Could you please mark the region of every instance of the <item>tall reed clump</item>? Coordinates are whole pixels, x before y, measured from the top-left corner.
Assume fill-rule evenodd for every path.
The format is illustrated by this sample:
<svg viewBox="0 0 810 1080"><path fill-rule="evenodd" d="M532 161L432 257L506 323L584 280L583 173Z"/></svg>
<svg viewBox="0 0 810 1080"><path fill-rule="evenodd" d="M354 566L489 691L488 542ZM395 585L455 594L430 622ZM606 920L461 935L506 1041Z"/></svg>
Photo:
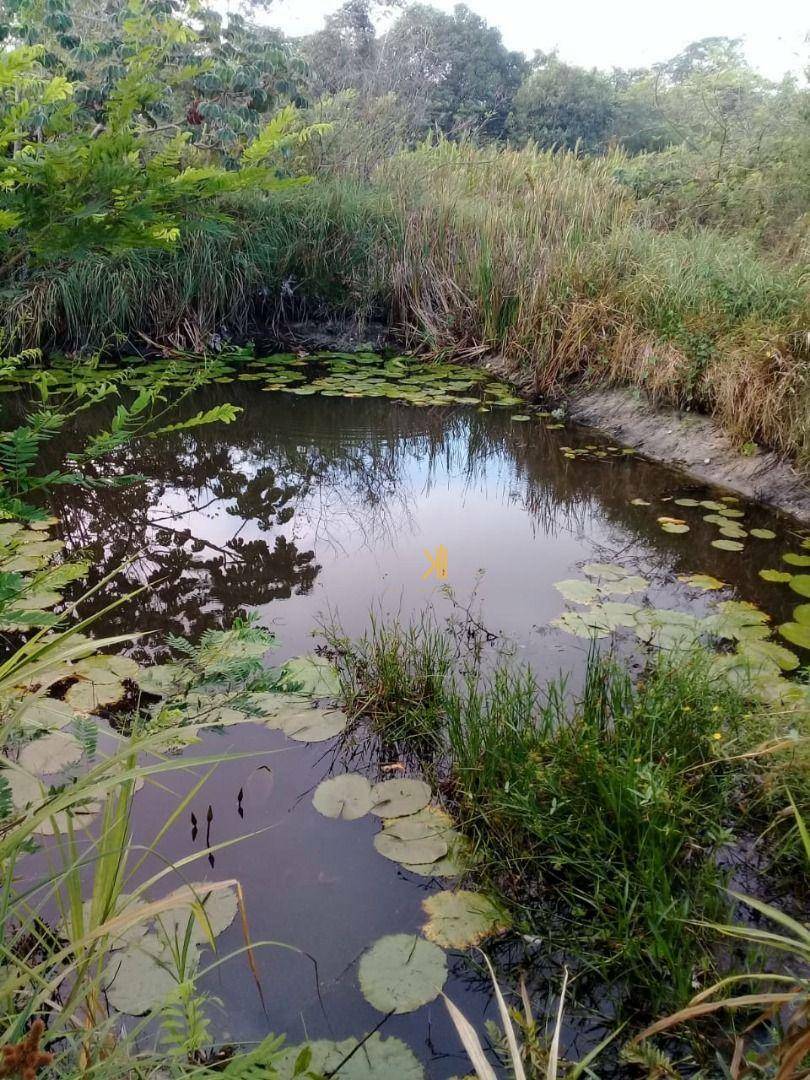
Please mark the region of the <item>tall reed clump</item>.
<svg viewBox="0 0 810 1080"><path fill-rule="evenodd" d="M411 345L476 355L498 352L541 394L558 391L573 380L636 385L647 390L658 402L710 412L739 441L758 441L805 460L810 452L810 308L806 267L780 268L769 263L752 242L709 231L661 231L653 227L646 210L617 179L627 161L619 154L596 160L529 148L518 151L442 143L393 158L379 169L376 182L389 189L404 221L403 244L392 270L395 318Z"/></svg>

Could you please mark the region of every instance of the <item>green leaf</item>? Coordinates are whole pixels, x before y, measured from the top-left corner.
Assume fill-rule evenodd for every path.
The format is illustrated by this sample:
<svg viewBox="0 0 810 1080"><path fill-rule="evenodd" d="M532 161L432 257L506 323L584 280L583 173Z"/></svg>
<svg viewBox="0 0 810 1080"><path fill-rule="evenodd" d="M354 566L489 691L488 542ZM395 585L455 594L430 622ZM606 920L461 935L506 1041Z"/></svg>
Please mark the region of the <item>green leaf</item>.
<svg viewBox="0 0 810 1080"><path fill-rule="evenodd" d="M789 622L779 626L778 631L788 641L805 649L810 649L810 624L802 622Z"/></svg>
<svg viewBox="0 0 810 1080"><path fill-rule="evenodd" d="M793 575L789 572L772 569L763 569L759 571L759 576L764 580L771 583L780 583L789 582Z"/></svg>
<svg viewBox="0 0 810 1080"><path fill-rule="evenodd" d="M358 974L361 991L368 1002L380 1012L400 1014L414 1011L438 997L447 977L447 961L442 949L421 937L405 933L391 935L381 938L361 957Z"/></svg>
<svg viewBox="0 0 810 1080"><path fill-rule="evenodd" d="M810 555L803 555L791 552L783 554L782 560L790 565L800 567L806 567L810 566Z"/></svg>
<svg viewBox="0 0 810 1080"><path fill-rule="evenodd" d="M394 819L386 823L382 831L374 837L374 846L381 855L393 861L410 864L432 863L446 855L448 851L449 846L443 830L434 826L423 818L415 816Z"/></svg>
<svg viewBox="0 0 810 1080"><path fill-rule="evenodd" d="M736 552L744 550L744 544L732 539L721 539L711 541L712 546L721 550L732 552Z"/></svg>
<svg viewBox="0 0 810 1080"><path fill-rule="evenodd" d="M790 577L789 586L792 590L801 596L810 598L810 575L794 575Z"/></svg>
<svg viewBox="0 0 810 1080"><path fill-rule="evenodd" d="M358 773L344 773L321 782L315 790L312 801L316 810L325 817L344 820L354 820L364 816L372 809L372 788L366 777Z"/></svg>
<svg viewBox="0 0 810 1080"><path fill-rule="evenodd" d="M377 783L371 790L371 813L379 817L388 818L398 818L412 815L427 806L432 796L430 785L419 779L391 779Z"/></svg>
<svg viewBox="0 0 810 1080"><path fill-rule="evenodd" d="M295 690L313 697L336 697L340 690L340 685L335 667L325 658L314 654L310 654L288 660L281 669L279 684L283 689Z"/></svg>
<svg viewBox="0 0 810 1080"><path fill-rule="evenodd" d="M439 892L428 897L421 903L428 920L422 930L428 939L445 948L465 948L479 943L485 938L501 932L507 928L508 920L503 912L484 894L463 890Z"/></svg>

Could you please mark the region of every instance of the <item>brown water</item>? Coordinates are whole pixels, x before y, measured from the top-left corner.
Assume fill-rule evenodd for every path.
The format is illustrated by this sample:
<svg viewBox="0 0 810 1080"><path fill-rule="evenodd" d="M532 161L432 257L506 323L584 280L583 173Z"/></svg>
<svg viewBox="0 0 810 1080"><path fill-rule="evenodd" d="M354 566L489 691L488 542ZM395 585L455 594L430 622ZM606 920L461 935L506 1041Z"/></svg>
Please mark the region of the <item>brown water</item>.
<svg viewBox="0 0 810 1080"><path fill-rule="evenodd" d="M717 531L696 513L657 502L669 496L718 497L663 468L633 457L569 461L559 447L605 443L591 431L512 422L504 413L401 407L380 399L352 400L261 393L237 384L202 391L191 404L193 412L227 399L245 408L237 423L200 429L123 450L112 462L115 472L144 474L144 482L119 490L60 489L49 499L71 553L92 552L94 581L137 556L109 587L111 597L136 583L150 583L149 590L108 617L98 632L171 631L191 637L253 610L280 638L273 662L311 649L318 618L334 611L350 634L363 633L372 606L407 616L431 602L442 619L453 607L433 577L424 581L425 549L447 548L449 585L464 604L475 588L485 622L543 675L581 671L587 643L547 627L567 607L552 583L578 575L578 566L593 559L631 565L650 579L653 603L702 612L710 601L674 580L679 573L707 572L731 584L723 596L752 600L783 622L797 598L782 586L763 583L757 570L777 566L789 544L790 524L756 507L746 507L746 526L773 527L780 539L747 542L743 553L725 553L709 546ZM252 1040L274 1030L297 1042L306 1036L342 1038L371 1030L382 1019L358 992L355 961L379 936L420 926L422 898L441 886L410 874L377 854L371 843L378 821L335 822L319 816L310 805L310 793L337 761L329 744L302 746L258 727L244 726L207 736L199 754L226 749L256 752L253 758L222 764L191 806L200 822L213 809L211 842L264 830L216 855L214 869L198 864L212 878L237 877L243 882L253 939L283 943L258 950L266 1014L243 957L220 966L205 983L223 1004L214 1014L216 1035L221 1039ZM442 1078L468 1071L440 1001L412 1014L388 1019L382 1033L402 1037L425 1062L428 1076ZM148 844L196 777L180 773L136 801L135 841ZM457 955L446 990L479 1028L492 1009L486 985L466 956ZM160 847L162 857L180 859L205 844L185 819L169 830ZM689 514L690 533L670 536L655 523L658 513ZM241 945L241 930L233 925L218 942L224 952ZM140 648L160 657L159 635ZM569 1038L588 1043L587 1031L571 1029ZM635 496L651 501L652 508L630 505ZM366 762L373 777L382 762Z"/></svg>

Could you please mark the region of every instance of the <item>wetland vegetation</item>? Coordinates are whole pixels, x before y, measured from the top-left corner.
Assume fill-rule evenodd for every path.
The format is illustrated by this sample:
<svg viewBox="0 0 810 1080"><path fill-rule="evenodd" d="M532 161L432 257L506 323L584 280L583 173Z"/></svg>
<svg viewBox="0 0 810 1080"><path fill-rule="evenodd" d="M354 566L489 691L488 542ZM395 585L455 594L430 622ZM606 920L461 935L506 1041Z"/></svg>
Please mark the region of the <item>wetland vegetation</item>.
<svg viewBox="0 0 810 1080"><path fill-rule="evenodd" d="M378 34L371 4L350 0L311 37L285 40L253 10L227 16L180 1L5 0L0 58L0 630L0 1077L38 1078L293 1077L371 1080L665 1077L798 1079L809 1075L810 530L724 489L697 484L568 419L564 396L581 386L626 385L670 405L711 414L748 456L773 448L805 478L810 446L807 87L796 77L773 84L750 69L735 41L709 38L655 68L602 76L542 55L529 62L469 10L407 6Z"/></svg>

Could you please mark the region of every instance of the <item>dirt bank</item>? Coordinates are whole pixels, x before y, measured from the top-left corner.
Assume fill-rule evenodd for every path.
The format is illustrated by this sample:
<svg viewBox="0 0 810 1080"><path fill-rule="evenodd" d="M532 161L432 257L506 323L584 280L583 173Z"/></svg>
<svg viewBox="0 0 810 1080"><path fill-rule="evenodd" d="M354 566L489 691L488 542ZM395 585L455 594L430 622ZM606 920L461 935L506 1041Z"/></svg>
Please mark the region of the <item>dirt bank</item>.
<svg viewBox="0 0 810 1080"><path fill-rule="evenodd" d="M793 515L804 523L810 524L810 488L790 465L773 453L761 451L753 456L743 456L717 424L709 417L654 407L639 391L619 389L582 392L569 401L569 412L573 419L601 429L653 459L678 468L699 480L722 486Z"/></svg>

